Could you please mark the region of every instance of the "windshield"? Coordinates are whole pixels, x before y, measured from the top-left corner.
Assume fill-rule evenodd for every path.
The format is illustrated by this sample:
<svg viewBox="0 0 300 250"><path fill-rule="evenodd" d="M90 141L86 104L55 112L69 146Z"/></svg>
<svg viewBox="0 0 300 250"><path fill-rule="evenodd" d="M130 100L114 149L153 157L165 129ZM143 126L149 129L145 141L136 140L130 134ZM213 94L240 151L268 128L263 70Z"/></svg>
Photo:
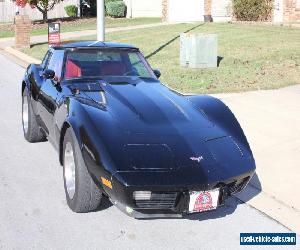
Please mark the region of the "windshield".
<svg viewBox="0 0 300 250"><path fill-rule="evenodd" d="M73 51L68 51L66 60L65 75L64 74L65 79L84 78L112 76L133 76L151 78L156 78L152 70L144 58L141 53L133 50L117 49L110 49L104 48L102 49L77 49Z"/></svg>

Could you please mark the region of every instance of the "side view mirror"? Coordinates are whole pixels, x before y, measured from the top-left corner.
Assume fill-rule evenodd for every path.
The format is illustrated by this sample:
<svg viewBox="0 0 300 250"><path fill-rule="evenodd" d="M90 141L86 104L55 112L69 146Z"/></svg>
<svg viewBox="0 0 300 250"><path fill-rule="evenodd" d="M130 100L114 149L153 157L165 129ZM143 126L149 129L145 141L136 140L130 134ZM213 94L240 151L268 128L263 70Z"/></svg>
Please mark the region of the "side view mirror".
<svg viewBox="0 0 300 250"><path fill-rule="evenodd" d="M160 78L161 74L160 70L158 69L154 69L153 72L158 79Z"/></svg>
<svg viewBox="0 0 300 250"><path fill-rule="evenodd" d="M50 69L46 69L43 73L43 77L46 79L54 79L55 75L55 72L54 71Z"/></svg>

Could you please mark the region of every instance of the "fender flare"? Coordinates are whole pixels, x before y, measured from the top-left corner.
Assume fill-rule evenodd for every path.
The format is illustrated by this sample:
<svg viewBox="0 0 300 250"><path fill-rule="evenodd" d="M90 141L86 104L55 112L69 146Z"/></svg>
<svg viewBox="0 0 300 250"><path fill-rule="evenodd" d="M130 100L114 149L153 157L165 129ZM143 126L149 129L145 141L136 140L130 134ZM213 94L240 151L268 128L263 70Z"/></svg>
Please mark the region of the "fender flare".
<svg viewBox="0 0 300 250"><path fill-rule="evenodd" d="M29 95L31 96L30 82L28 78L28 73L30 69L31 65L29 65L26 70L26 71L25 75L22 81L21 91L21 95L22 95L25 89L26 88L28 92Z"/></svg>
<svg viewBox="0 0 300 250"><path fill-rule="evenodd" d="M99 156L104 152L99 149L99 141L97 145L94 143L92 134L96 132L95 128L91 122L89 123L89 116L86 111L82 108L80 103L74 99L70 101L70 107L69 114L66 118L61 127L58 146L59 160L60 164L63 165L63 145L64 139L67 129L71 129L73 133L81 151L89 173L99 188L103 189L103 186L98 177L103 176L108 179L111 178L111 174L106 170L104 169L103 164L102 157ZM88 123L90 126L87 126Z"/></svg>
<svg viewBox="0 0 300 250"><path fill-rule="evenodd" d="M58 150L59 154L59 161L62 166L63 164L63 145L65 134L68 128L72 129L73 132L79 145L80 149L82 149L82 142L80 134L79 124L73 116L69 114L66 118L61 127L60 132L59 141L58 146L59 146ZM72 115L72 111L68 113L71 113Z"/></svg>
<svg viewBox="0 0 300 250"><path fill-rule="evenodd" d="M93 123L89 115L83 107L81 103L77 100L70 98L69 104L69 108L67 116L63 122L60 131L59 142L59 150L58 148L59 156L59 161L62 166L63 164L63 144L65 133L68 128L71 128L73 132L81 150L89 152L90 156L96 160L100 153L104 153L101 146L99 141L99 137L95 138L94 134L99 135L97 128ZM97 143L94 141L97 140Z"/></svg>
<svg viewBox="0 0 300 250"><path fill-rule="evenodd" d="M222 128L232 136L233 136L236 141L243 145L252 153L249 144L245 135L238 121L232 111L220 100L214 97L206 95L200 96L189 96L188 99L194 106L207 116L207 118L217 125Z"/></svg>

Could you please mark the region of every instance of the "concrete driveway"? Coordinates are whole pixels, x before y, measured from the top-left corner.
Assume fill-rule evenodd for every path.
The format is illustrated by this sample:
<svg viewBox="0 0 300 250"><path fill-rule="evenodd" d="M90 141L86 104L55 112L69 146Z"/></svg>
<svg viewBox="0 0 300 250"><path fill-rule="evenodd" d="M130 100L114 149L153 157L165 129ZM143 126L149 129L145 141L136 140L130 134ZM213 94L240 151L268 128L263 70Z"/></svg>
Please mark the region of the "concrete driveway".
<svg viewBox="0 0 300 250"><path fill-rule="evenodd" d="M247 194L251 186L242 194L239 197L274 218L278 220L295 231L300 232L300 201L299 188L298 184L300 179L300 85L297 85L277 90L259 91L235 94L226 94L218 95L231 109L238 119L247 136L255 157L257 168L257 177L252 180L252 188L256 189L257 196L250 200Z"/></svg>
<svg viewBox="0 0 300 250"><path fill-rule="evenodd" d="M0 54L0 113L2 118L0 124L0 223L0 249L200 249L245 249L239 245L239 233L244 232L290 232L287 228L274 220L245 203L241 203L235 198L229 199L225 207L218 210L188 217L183 219L136 220L126 216L108 202L104 202L107 209L87 214L75 214L69 210L65 201L63 186L62 169L59 165L57 154L48 142L33 144L26 143L22 135L21 122L21 102L20 83L25 70ZM238 116L241 116L243 125L252 141L252 130L245 123L243 114L236 110ZM286 249L286 247L272 247L272 249ZM262 175L260 169L258 177L262 180ZM247 247L247 249L258 249L255 247ZM228 102L235 100L228 97Z"/></svg>

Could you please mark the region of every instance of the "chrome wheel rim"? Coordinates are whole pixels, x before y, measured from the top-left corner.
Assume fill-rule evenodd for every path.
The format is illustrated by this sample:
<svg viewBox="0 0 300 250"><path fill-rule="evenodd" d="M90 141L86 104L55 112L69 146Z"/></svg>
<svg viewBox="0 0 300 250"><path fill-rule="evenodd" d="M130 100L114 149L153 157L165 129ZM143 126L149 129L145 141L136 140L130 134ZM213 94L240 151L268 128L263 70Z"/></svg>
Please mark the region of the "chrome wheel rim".
<svg viewBox="0 0 300 250"><path fill-rule="evenodd" d="M28 101L26 95L24 95L23 98L22 116L23 125L24 133L26 134L28 130L28 122L29 118L28 105Z"/></svg>
<svg viewBox="0 0 300 250"><path fill-rule="evenodd" d="M68 195L70 199L73 199L75 192L76 183L75 182L75 166L74 155L72 145L69 141L68 143L67 141L65 149L64 166L64 175L66 188Z"/></svg>

